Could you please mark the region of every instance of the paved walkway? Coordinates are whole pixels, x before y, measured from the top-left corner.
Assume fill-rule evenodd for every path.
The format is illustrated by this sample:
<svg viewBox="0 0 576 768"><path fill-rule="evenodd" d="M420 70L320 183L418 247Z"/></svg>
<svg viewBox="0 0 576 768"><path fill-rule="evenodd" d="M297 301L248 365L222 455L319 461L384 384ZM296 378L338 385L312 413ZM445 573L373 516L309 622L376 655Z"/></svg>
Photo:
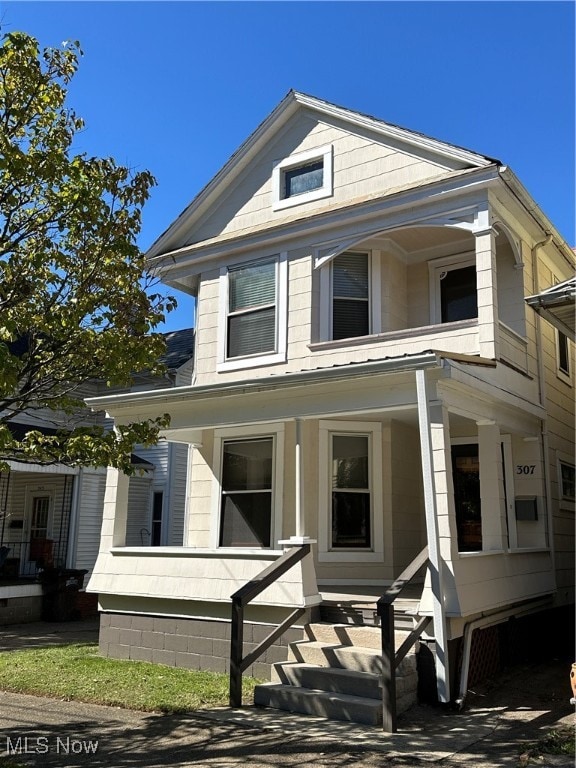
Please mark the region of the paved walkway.
<svg viewBox="0 0 576 768"><path fill-rule="evenodd" d="M307 768L336 768L352 766L440 766L448 768L518 768L526 764L549 768L573 768L572 758L549 756L528 763L527 747L554 727L573 725L573 709L569 704L568 663L559 661L515 670L470 694L465 712L456 713L418 705L401 719L399 733L391 736L376 729L267 710L215 710L185 715L160 715L0 692L0 759L16 749L13 759L33 767L62 768L90 765L96 768L158 768L166 766L235 767L249 763L252 768L269 768L273 766L303 766ZM63 624L39 624L8 628L0 633L0 649L94 640L97 634L96 625L78 622Z"/></svg>

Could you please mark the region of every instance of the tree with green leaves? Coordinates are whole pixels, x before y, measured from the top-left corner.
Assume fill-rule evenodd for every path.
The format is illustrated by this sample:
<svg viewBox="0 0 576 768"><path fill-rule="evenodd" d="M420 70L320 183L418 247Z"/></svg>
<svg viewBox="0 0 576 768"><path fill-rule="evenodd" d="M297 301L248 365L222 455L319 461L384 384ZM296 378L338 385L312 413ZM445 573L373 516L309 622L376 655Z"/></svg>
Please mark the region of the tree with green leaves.
<svg viewBox="0 0 576 768"><path fill-rule="evenodd" d="M99 381L111 387L129 385L133 372L145 370L161 373L158 360L163 350L163 337L154 331L176 301L154 290L154 277L147 272L145 257L135 243L141 226L141 210L155 181L148 171L134 172L109 158L90 157L75 151L75 135L83 129L83 122L67 104L67 88L76 71L81 52L78 42L41 50L37 40L23 32L4 33L0 49L0 457L14 457L41 462L64 462L74 465L114 466L130 472L130 451L134 443L153 444L167 419L124 426L113 432L80 426L51 435L32 430L19 438L11 426L23 412L65 412L73 425L85 410L80 394L87 381Z"/></svg>

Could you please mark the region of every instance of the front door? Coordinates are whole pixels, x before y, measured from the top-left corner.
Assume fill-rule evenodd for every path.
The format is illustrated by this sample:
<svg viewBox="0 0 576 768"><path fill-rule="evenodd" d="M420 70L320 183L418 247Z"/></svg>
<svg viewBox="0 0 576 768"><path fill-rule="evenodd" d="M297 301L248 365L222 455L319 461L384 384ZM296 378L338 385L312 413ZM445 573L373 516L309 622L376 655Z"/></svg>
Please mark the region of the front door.
<svg viewBox="0 0 576 768"><path fill-rule="evenodd" d="M482 528L479 459L478 442L469 444L452 446L452 459L458 546L458 552L482 551Z"/></svg>
<svg viewBox="0 0 576 768"><path fill-rule="evenodd" d="M53 542L50 536L52 504L51 495L46 493L35 493L29 498L28 535L28 552L22 563L23 575L33 575L40 568L51 566L53 562Z"/></svg>

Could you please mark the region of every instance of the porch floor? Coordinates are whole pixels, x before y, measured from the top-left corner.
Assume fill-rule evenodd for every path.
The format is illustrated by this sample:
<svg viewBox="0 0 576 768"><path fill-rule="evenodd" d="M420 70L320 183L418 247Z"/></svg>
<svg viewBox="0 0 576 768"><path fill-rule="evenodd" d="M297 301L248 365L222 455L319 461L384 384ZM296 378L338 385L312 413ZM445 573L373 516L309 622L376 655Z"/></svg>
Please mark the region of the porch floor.
<svg viewBox="0 0 576 768"><path fill-rule="evenodd" d="M331 585L329 586L320 586L319 590L322 600L320 611L323 620L335 623L372 624L377 622L375 617L377 600L385 593L386 587L365 585L359 586ZM416 583L407 585L399 598L394 601L395 614L413 615L417 614L423 588L423 584Z"/></svg>

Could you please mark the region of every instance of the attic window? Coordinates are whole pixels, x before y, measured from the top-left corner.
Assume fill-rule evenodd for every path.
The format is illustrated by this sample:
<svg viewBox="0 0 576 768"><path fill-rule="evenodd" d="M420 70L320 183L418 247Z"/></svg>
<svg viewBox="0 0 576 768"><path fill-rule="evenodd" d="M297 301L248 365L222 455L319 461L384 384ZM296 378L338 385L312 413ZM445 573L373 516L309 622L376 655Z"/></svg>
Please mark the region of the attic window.
<svg viewBox="0 0 576 768"><path fill-rule="evenodd" d="M296 154L277 162L273 169L273 209L278 210L323 198L332 195L332 149L330 144L313 150Z"/></svg>

